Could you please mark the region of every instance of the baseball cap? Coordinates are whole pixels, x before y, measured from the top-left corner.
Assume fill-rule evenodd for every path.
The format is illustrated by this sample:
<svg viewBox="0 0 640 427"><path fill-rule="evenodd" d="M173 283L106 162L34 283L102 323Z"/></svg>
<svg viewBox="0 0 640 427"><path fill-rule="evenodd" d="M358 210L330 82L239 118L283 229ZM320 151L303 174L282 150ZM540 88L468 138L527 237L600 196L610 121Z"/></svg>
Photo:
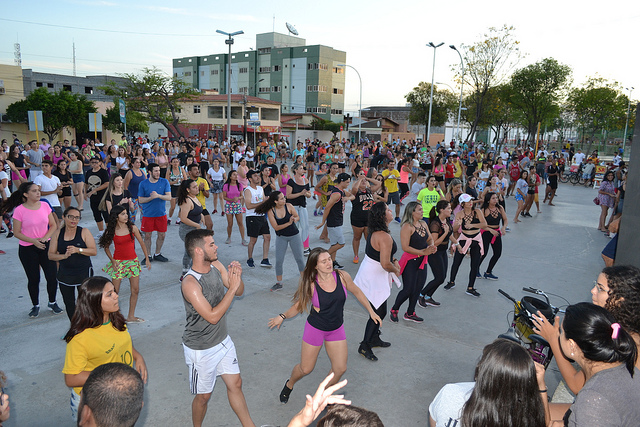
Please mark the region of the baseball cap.
<svg viewBox="0 0 640 427"><path fill-rule="evenodd" d="M346 173L340 173L336 178L335 183L338 184L342 182L350 180L350 175Z"/></svg>
<svg viewBox="0 0 640 427"><path fill-rule="evenodd" d="M459 196L459 202L462 203L466 203L472 201L472 197L468 194L466 193L464 193Z"/></svg>

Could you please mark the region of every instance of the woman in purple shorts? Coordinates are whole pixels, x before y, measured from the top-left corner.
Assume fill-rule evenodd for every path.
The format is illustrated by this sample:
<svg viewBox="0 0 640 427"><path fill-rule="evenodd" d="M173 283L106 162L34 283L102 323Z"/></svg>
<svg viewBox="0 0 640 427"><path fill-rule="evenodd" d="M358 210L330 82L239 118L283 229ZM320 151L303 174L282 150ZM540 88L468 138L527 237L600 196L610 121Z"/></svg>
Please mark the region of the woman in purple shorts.
<svg viewBox="0 0 640 427"><path fill-rule="evenodd" d="M293 368L290 378L286 382L279 396L281 403L287 403L291 392L296 382L313 371L323 343L331 363L331 372L335 373L329 385L337 383L346 370L347 358L347 345L343 322L343 313L347 292L351 292L368 311L371 318L380 325L381 319L373 310L364 294L354 283L349 274L343 271L334 271L331 257L328 251L322 248L316 248L311 251L304 271L301 276L300 285L293 298L293 304L286 312L268 320L268 325L271 329L275 326L279 329L285 319L293 317L309 309L309 315L304 329L300 363Z"/></svg>

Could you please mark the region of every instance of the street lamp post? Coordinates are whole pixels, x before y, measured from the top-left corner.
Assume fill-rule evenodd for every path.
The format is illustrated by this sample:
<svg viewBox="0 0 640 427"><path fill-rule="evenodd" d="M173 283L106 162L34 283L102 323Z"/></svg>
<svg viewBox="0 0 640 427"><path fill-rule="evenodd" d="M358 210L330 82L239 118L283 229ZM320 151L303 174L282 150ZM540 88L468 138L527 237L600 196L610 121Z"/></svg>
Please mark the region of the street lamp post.
<svg viewBox="0 0 640 427"><path fill-rule="evenodd" d="M359 80L360 85L359 104L359 117L358 136L358 140L357 144L360 144L361 140L361 134L362 114L361 116L362 108L362 82L361 77L359 73L356 68L350 65L346 64L338 64L338 66L350 67L351 68L357 73Z"/></svg>
<svg viewBox="0 0 640 427"><path fill-rule="evenodd" d="M227 60L228 64L227 69L226 81L227 99L227 122L226 137L229 144L231 143L230 139L231 129L231 94L230 85L231 63L231 47L234 43L233 36L244 34L242 30L231 33L228 33L220 30L216 30L217 33L222 34L228 36L228 39L225 40L225 44L229 45L229 54Z"/></svg>
<svg viewBox="0 0 640 427"><path fill-rule="evenodd" d="M429 42L428 46L434 48L433 59L432 76L430 98L428 124L426 139L427 145L429 145L430 130L431 126L432 111L433 97L434 85L435 63L436 53L436 49L444 44L444 42L442 42L437 45L436 46L433 42Z"/></svg>
<svg viewBox="0 0 640 427"><path fill-rule="evenodd" d="M462 56L458 49L453 45L448 46L457 52L460 58L461 64L461 86L459 102L459 107L457 121L457 131L458 137L461 143L460 127L460 123L462 107L462 102L464 83L464 64Z"/></svg>
<svg viewBox="0 0 640 427"><path fill-rule="evenodd" d="M628 105L628 107L626 121L624 133L623 144L623 151L622 155L623 159L626 152L626 148L627 132L628 128L630 111L631 93L634 88L635 87L629 87L631 88L626 88L626 90L629 90Z"/></svg>

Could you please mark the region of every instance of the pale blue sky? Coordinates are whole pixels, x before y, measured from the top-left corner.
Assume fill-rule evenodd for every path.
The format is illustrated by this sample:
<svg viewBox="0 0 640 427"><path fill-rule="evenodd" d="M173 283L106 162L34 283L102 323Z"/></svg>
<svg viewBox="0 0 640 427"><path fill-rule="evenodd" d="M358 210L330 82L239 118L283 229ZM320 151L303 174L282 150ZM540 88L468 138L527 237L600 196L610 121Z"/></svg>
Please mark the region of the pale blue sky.
<svg viewBox="0 0 640 427"><path fill-rule="evenodd" d="M425 46L429 41L446 43L437 52L435 80L454 85L451 66L459 66L459 57L447 45L473 44L491 26L513 25L522 52L527 54L522 66L550 56L572 67L577 85L595 74L619 82L624 87L634 86L633 99L640 99L640 62L633 53L639 42L636 29L640 27L640 10L635 1L583 2L540 0L534 3L501 0L421 1L404 0L388 1L248 1L86 0L25 1L3 0L3 13L0 19L0 63L13 64L13 43L20 41L23 67L45 72L72 74L72 41L76 44L77 75L132 73L144 67L156 66L171 73L171 58L225 52L224 37L214 33L217 28L228 32L243 30L246 34L236 37L235 51L246 50L255 46L255 34L274 30L279 32L286 33L285 22L291 22L308 44L324 44L347 52L347 62L359 70L363 80L363 107L374 105L405 105L404 95L420 81L431 81L432 49ZM347 69L346 111L357 110L359 91L357 75ZM55 25L49 26L30 24L26 22Z"/></svg>

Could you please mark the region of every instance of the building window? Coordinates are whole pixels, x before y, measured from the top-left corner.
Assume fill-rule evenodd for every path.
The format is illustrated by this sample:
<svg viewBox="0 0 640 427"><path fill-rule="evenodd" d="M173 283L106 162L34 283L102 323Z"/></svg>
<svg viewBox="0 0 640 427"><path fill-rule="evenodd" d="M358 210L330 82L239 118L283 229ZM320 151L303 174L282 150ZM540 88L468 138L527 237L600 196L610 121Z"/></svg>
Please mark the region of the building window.
<svg viewBox="0 0 640 427"><path fill-rule="evenodd" d="M196 127L196 129L189 129L189 133L191 137L198 137L199 135L199 131Z"/></svg>
<svg viewBox="0 0 640 427"><path fill-rule="evenodd" d="M222 119L223 117L223 107L221 106L209 106L208 109L208 118L213 118Z"/></svg>
<svg viewBox="0 0 640 427"><path fill-rule="evenodd" d="M201 76L204 77L205 73L204 71L201 71Z"/></svg>
<svg viewBox="0 0 640 427"><path fill-rule="evenodd" d="M307 92L327 92L327 86L325 85L308 85L307 88Z"/></svg>
<svg viewBox="0 0 640 427"><path fill-rule="evenodd" d="M233 54L231 58L234 59L237 57L234 55Z"/></svg>
<svg viewBox="0 0 640 427"><path fill-rule="evenodd" d="M271 92L281 92L281 86L272 86L271 88Z"/></svg>
<svg viewBox="0 0 640 427"><path fill-rule="evenodd" d="M203 60L205 63L208 59L209 58L204 58Z"/></svg>
<svg viewBox="0 0 640 427"><path fill-rule="evenodd" d="M220 70L214 69L211 70L211 75L218 75L219 71Z"/></svg>
<svg viewBox="0 0 640 427"><path fill-rule="evenodd" d="M248 87L242 87L240 88L239 89L239 93L243 94L247 94L248 92Z"/></svg>
<svg viewBox="0 0 640 427"><path fill-rule="evenodd" d="M249 57L249 54L247 53L246 52L244 56L246 57Z"/></svg>
<svg viewBox="0 0 640 427"><path fill-rule="evenodd" d="M304 48L303 51L303 53L307 53L307 48Z"/></svg>
<svg viewBox="0 0 640 427"><path fill-rule="evenodd" d="M269 54L271 53L271 49L270 47L268 48L262 48L258 49L258 54Z"/></svg>
<svg viewBox="0 0 640 427"><path fill-rule="evenodd" d="M343 110L339 109L332 109L331 112L332 115L341 115L343 114Z"/></svg>
<svg viewBox="0 0 640 427"><path fill-rule="evenodd" d="M343 89L335 88L333 88L333 94L335 94L342 95L344 91Z"/></svg>
<svg viewBox="0 0 640 427"><path fill-rule="evenodd" d="M269 66L267 67L260 67L259 69L259 73L267 73L271 72L271 67Z"/></svg>
<svg viewBox="0 0 640 427"><path fill-rule="evenodd" d="M216 55L215 60L219 60L219 56L217 56Z"/></svg>
<svg viewBox="0 0 640 427"><path fill-rule="evenodd" d="M93 88L91 87L86 86L84 89L85 89L85 94L93 94Z"/></svg>
<svg viewBox="0 0 640 427"><path fill-rule="evenodd" d="M178 77L178 73L174 73L174 77L178 78L176 77Z"/></svg>
<svg viewBox="0 0 640 427"><path fill-rule="evenodd" d="M258 90L259 93L269 93L271 88L269 87L260 87Z"/></svg>
<svg viewBox="0 0 640 427"><path fill-rule="evenodd" d="M191 63L192 61L192 59L188 59L188 62Z"/></svg>
<svg viewBox="0 0 640 427"><path fill-rule="evenodd" d="M192 72L188 71L186 72L184 72L184 76L186 77L190 77L192 74Z"/></svg>
<svg viewBox="0 0 640 427"><path fill-rule="evenodd" d="M41 82L36 82L36 87L43 87L43 83Z"/></svg>
<svg viewBox="0 0 640 427"><path fill-rule="evenodd" d="M72 90L72 89L71 85L63 85L63 89L64 91L68 91L71 92Z"/></svg>
<svg viewBox="0 0 640 427"><path fill-rule="evenodd" d="M309 63L308 66L308 70L328 70L328 66L327 64L319 63Z"/></svg>
<svg viewBox="0 0 640 427"><path fill-rule="evenodd" d="M47 83L47 87L50 88L54 88L54 84L52 83Z"/></svg>
<svg viewBox="0 0 640 427"><path fill-rule="evenodd" d="M239 68L239 73L248 73L248 68L246 67L241 67L243 68Z"/></svg>
<svg viewBox="0 0 640 427"><path fill-rule="evenodd" d="M201 109L200 105L194 105L193 108L193 113L196 114L200 113Z"/></svg>
<svg viewBox="0 0 640 427"><path fill-rule="evenodd" d="M307 113L315 113L326 114L326 110L327 111L326 107L307 107L306 110Z"/></svg>
<svg viewBox="0 0 640 427"><path fill-rule="evenodd" d="M277 54L281 54L284 52L282 50L278 50L277 53Z"/></svg>
<svg viewBox="0 0 640 427"><path fill-rule="evenodd" d="M344 68L340 67L333 67L333 73L340 74L344 74Z"/></svg>
<svg viewBox="0 0 640 427"><path fill-rule="evenodd" d="M273 71L276 72L280 71L282 70L282 66L280 65L274 65L273 67Z"/></svg>

